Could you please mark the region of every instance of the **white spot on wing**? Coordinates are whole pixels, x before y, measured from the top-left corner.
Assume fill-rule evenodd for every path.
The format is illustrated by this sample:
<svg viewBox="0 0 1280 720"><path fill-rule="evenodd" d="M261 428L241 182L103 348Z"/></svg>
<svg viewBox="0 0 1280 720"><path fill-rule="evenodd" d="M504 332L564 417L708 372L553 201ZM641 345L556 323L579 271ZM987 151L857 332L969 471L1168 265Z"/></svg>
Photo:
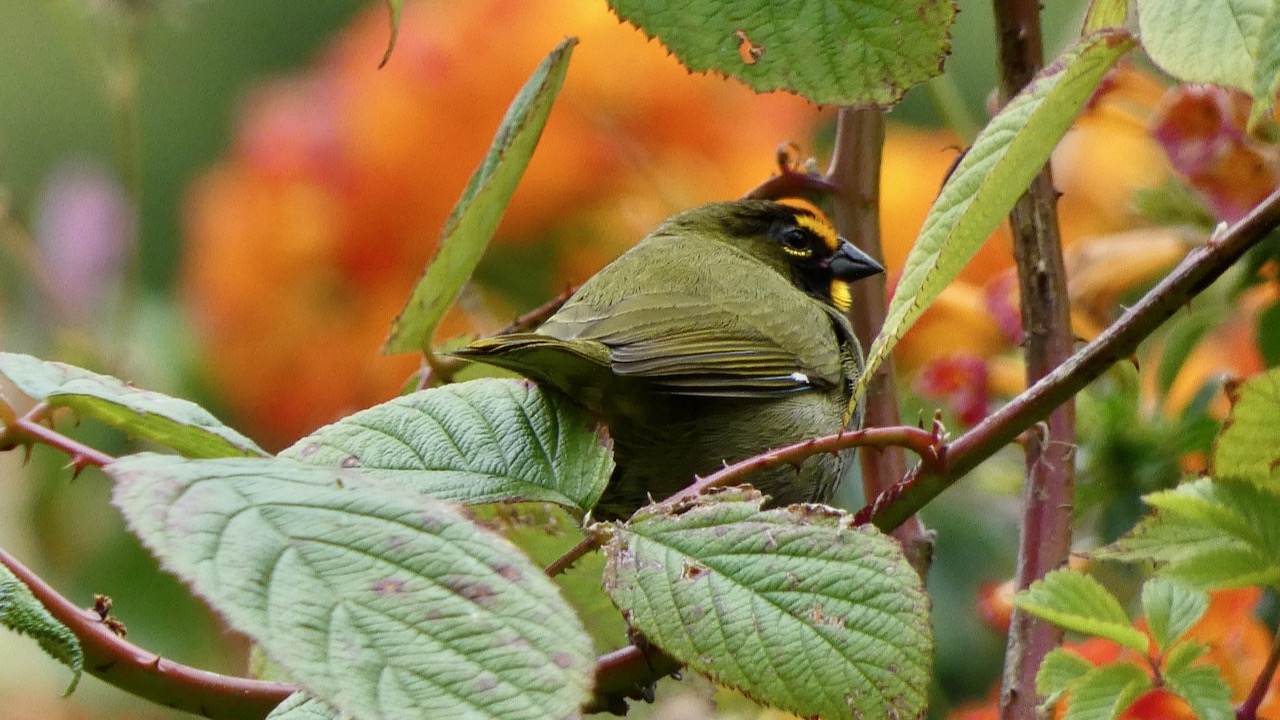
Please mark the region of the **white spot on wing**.
<svg viewBox="0 0 1280 720"><path fill-rule="evenodd" d="M809 384L810 380L806 374L796 371L798 372L792 372L789 376L790 379L797 382L805 384Z"/></svg>

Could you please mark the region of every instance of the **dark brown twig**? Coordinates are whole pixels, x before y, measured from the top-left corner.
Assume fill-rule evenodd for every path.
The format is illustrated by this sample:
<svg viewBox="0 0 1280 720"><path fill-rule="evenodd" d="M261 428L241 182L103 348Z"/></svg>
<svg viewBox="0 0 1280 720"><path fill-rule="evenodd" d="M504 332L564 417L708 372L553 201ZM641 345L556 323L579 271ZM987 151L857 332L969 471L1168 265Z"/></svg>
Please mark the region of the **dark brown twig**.
<svg viewBox="0 0 1280 720"><path fill-rule="evenodd" d="M1280 632L1276 633L1270 653L1249 694L1237 710L1236 715L1237 720L1257 720L1257 712L1269 690L1278 665L1280 665Z"/></svg>
<svg viewBox="0 0 1280 720"><path fill-rule="evenodd" d="M170 661L130 643L114 633L96 611L79 607L59 594L50 586L5 551L0 550L0 563L29 588L39 602L77 637L84 651L86 671L108 683L133 694L168 707L214 719L239 720L263 718L296 688L286 684L226 676L193 668Z"/></svg>
<svg viewBox="0 0 1280 720"><path fill-rule="evenodd" d="M585 538L545 568L545 575L553 577L567 570L578 560L593 550L599 547L602 537L596 533L589 533Z"/></svg>

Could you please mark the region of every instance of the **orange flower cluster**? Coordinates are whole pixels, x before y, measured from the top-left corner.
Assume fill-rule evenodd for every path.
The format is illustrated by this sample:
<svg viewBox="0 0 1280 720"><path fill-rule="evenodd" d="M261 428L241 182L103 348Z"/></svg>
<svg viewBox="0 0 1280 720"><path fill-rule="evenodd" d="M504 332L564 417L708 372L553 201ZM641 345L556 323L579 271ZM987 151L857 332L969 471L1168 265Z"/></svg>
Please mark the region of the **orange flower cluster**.
<svg viewBox="0 0 1280 720"><path fill-rule="evenodd" d="M380 357L378 347L434 249L447 214L484 154L509 100L543 56L567 34L582 39L541 143L495 239L498 263L505 248L553 237L557 245L556 283L580 282L673 211L707 201L737 197L769 175L779 143L807 139L821 114L793 96L760 96L721 78L690 75L657 44L609 14L604 3L473 0L461 3L406 3L398 44L386 68L376 69L387 40L386 8L377 2L336 40L312 69L263 87L248 100L230 156L203 178L190 194L183 273L184 301L198 328L209 374L238 421L267 445L279 446L325 422L393 395L416 366L414 357ZM510 311L481 300L447 318L441 336L504 325Z"/></svg>
<svg viewBox="0 0 1280 720"><path fill-rule="evenodd" d="M1263 668L1272 644L1272 632L1254 615L1263 593L1259 587L1212 592L1209 609L1197 624L1188 631L1186 638L1209 645L1209 652L1198 662L1218 667L1231 690L1233 703L1239 704L1247 697ZM1182 699L1158 687L1143 694L1120 716L1120 720L1196 720L1196 715ZM1064 646L1096 666L1126 660L1144 666L1150 665L1147 658L1107 640L1092 638L1079 643L1068 643ZM950 720L993 720L999 717L997 699L994 695L987 700L957 708L949 714ZM1259 718L1280 718L1280 677L1274 677L1258 711ZM1069 695L1056 708L1054 717L1062 718L1071 700ZM993 589L985 604L1000 604L1000 592ZM987 607L988 616L1003 617L1007 631L1007 596L1006 612L999 612ZM1145 620L1137 623L1139 630L1146 632Z"/></svg>

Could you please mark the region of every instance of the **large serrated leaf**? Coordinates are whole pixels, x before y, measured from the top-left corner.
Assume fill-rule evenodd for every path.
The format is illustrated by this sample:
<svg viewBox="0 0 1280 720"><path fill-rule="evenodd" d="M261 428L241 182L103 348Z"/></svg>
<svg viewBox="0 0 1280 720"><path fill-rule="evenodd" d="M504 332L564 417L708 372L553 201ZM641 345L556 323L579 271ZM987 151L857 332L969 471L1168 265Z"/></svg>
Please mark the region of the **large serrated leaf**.
<svg viewBox="0 0 1280 720"><path fill-rule="evenodd" d="M1140 696L1152 687L1152 682L1143 668L1130 663L1117 663L1096 668L1078 681L1074 686L1063 720L1114 720Z"/></svg>
<svg viewBox="0 0 1280 720"><path fill-rule="evenodd" d="M322 702L301 692L296 692L289 696L268 715L266 720L345 720L344 716L340 716Z"/></svg>
<svg viewBox="0 0 1280 720"><path fill-rule="evenodd" d="M449 385L404 396L355 414L317 430L280 454L325 467L357 467L365 474L392 480L404 488L447 500L473 504L501 501L552 502L586 512L594 505L607 485L613 466L606 430L561 396L540 389L527 381L490 378Z"/></svg>
<svg viewBox="0 0 1280 720"><path fill-rule="evenodd" d="M188 460L144 453L119 459L105 469L116 480L114 499L132 530L162 562L223 614L232 626L248 634L311 695L355 719L426 717L475 718L560 718L574 715L588 696L593 659L589 639L551 581L508 542L466 520L452 505L349 470L322 468L287 459Z"/></svg>
<svg viewBox="0 0 1280 720"><path fill-rule="evenodd" d="M1233 720L1236 716L1232 703L1232 690L1223 678L1220 670L1212 665L1181 665L1167 669L1162 675L1166 687L1182 698L1195 710L1196 716L1200 720Z"/></svg>
<svg viewBox="0 0 1280 720"><path fill-rule="evenodd" d="M545 58L513 100L495 135L492 145L453 209L442 232L438 250L414 289L406 305L394 322L382 351L389 353L421 351L429 348L435 328L464 285L482 256L533 153L564 78L576 38L566 38Z"/></svg>
<svg viewBox="0 0 1280 720"><path fill-rule="evenodd" d="M1102 30L1079 40L1013 98L979 134L938 195L907 258L883 326L867 354L867 367L860 379L856 397L895 344L980 248L1026 189L1109 68L1135 44L1131 36L1121 30Z"/></svg>
<svg viewBox="0 0 1280 720"><path fill-rule="evenodd" d="M950 27L957 8L952 0L698 0L679 2L668 0L608 0L615 13L660 40L687 67L696 72L713 71L738 79L756 91L785 90L797 93L817 103L889 108L911 87L939 74L945 57L950 53Z"/></svg>
<svg viewBox="0 0 1280 720"><path fill-rule="evenodd" d="M617 527L606 549L605 589L634 626L650 641L695 670L767 704L801 715L828 718L921 716L926 706L932 650L927 600L919 579L894 541L869 526L853 527L848 515L819 506L794 506L761 512L762 497L752 490L721 493L674 509L641 510L629 523Z"/></svg>
<svg viewBox="0 0 1280 720"><path fill-rule="evenodd" d="M1209 598L1206 593L1170 579L1157 577L1148 581L1142 588L1142 604L1149 631L1160 653L1164 653L1171 645L1175 643L1202 617L1209 607Z"/></svg>
<svg viewBox="0 0 1280 720"><path fill-rule="evenodd" d="M1140 521L1134 529L1111 545L1091 552L1094 557L1130 561L1156 561L1161 574L1203 589L1265 585L1280 581L1280 497L1250 484L1214 482L1206 478L1185 483L1176 489L1149 494L1143 499L1157 509L1156 513Z"/></svg>
<svg viewBox="0 0 1280 720"><path fill-rule="evenodd" d="M1147 637L1133 626L1117 599L1096 580L1090 576L1067 568L1051 572L1014 597L1014 604L1021 609L1067 630L1108 639L1139 652L1145 652L1147 648Z"/></svg>
<svg viewBox="0 0 1280 720"><path fill-rule="evenodd" d="M1261 34L1267 16L1275 10L1275 0L1137 0L1140 36L1145 50L1155 63L1181 81L1228 85L1251 93L1255 89L1256 66Z"/></svg>
<svg viewBox="0 0 1280 720"><path fill-rule="evenodd" d="M0 373L9 379L20 391L33 399L46 402L52 407L65 407L130 434L170 448L186 456L207 458L267 454L251 440L223 424L207 411L194 403L155 392L142 390L116 378L62 363L42 360L28 355L0 352Z"/></svg>
<svg viewBox="0 0 1280 720"><path fill-rule="evenodd" d="M84 654L78 639L68 628L53 617L31 592L8 568L0 564L0 625L16 632L33 638L46 653L72 670L72 678L63 696L71 695L83 674Z"/></svg>
<svg viewBox="0 0 1280 720"><path fill-rule="evenodd" d="M1233 401L1230 414L1214 444L1211 475L1220 480L1241 480L1268 487L1280 492L1280 367L1251 378L1233 389L1230 394Z"/></svg>
<svg viewBox="0 0 1280 720"><path fill-rule="evenodd" d="M1280 90L1280 8L1274 2L1260 30L1254 84L1251 90L1254 100L1250 113L1249 124L1251 129L1264 119L1270 116L1275 107L1277 94Z"/></svg>

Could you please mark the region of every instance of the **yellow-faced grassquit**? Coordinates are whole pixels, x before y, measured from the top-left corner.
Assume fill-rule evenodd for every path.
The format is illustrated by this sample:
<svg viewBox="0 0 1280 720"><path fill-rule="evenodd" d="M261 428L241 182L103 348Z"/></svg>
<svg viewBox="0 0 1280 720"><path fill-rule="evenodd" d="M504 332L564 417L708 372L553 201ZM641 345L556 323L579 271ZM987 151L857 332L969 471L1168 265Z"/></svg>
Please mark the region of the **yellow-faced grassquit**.
<svg viewBox="0 0 1280 720"><path fill-rule="evenodd" d="M648 502L664 498L722 466L780 446L841 431L855 381L862 370L861 352L846 317L850 302L848 283L883 271L880 265L840 237L826 219L805 203L746 200L705 205L675 215L585 283L538 330L479 340L456 354L508 369L563 393L602 419L613 437L616 471L595 513L601 517L625 517ZM798 468L787 465L754 473L747 479L777 504L827 501L840 480L853 451L836 456L824 454L809 458ZM848 425L861 423L855 412Z"/></svg>

